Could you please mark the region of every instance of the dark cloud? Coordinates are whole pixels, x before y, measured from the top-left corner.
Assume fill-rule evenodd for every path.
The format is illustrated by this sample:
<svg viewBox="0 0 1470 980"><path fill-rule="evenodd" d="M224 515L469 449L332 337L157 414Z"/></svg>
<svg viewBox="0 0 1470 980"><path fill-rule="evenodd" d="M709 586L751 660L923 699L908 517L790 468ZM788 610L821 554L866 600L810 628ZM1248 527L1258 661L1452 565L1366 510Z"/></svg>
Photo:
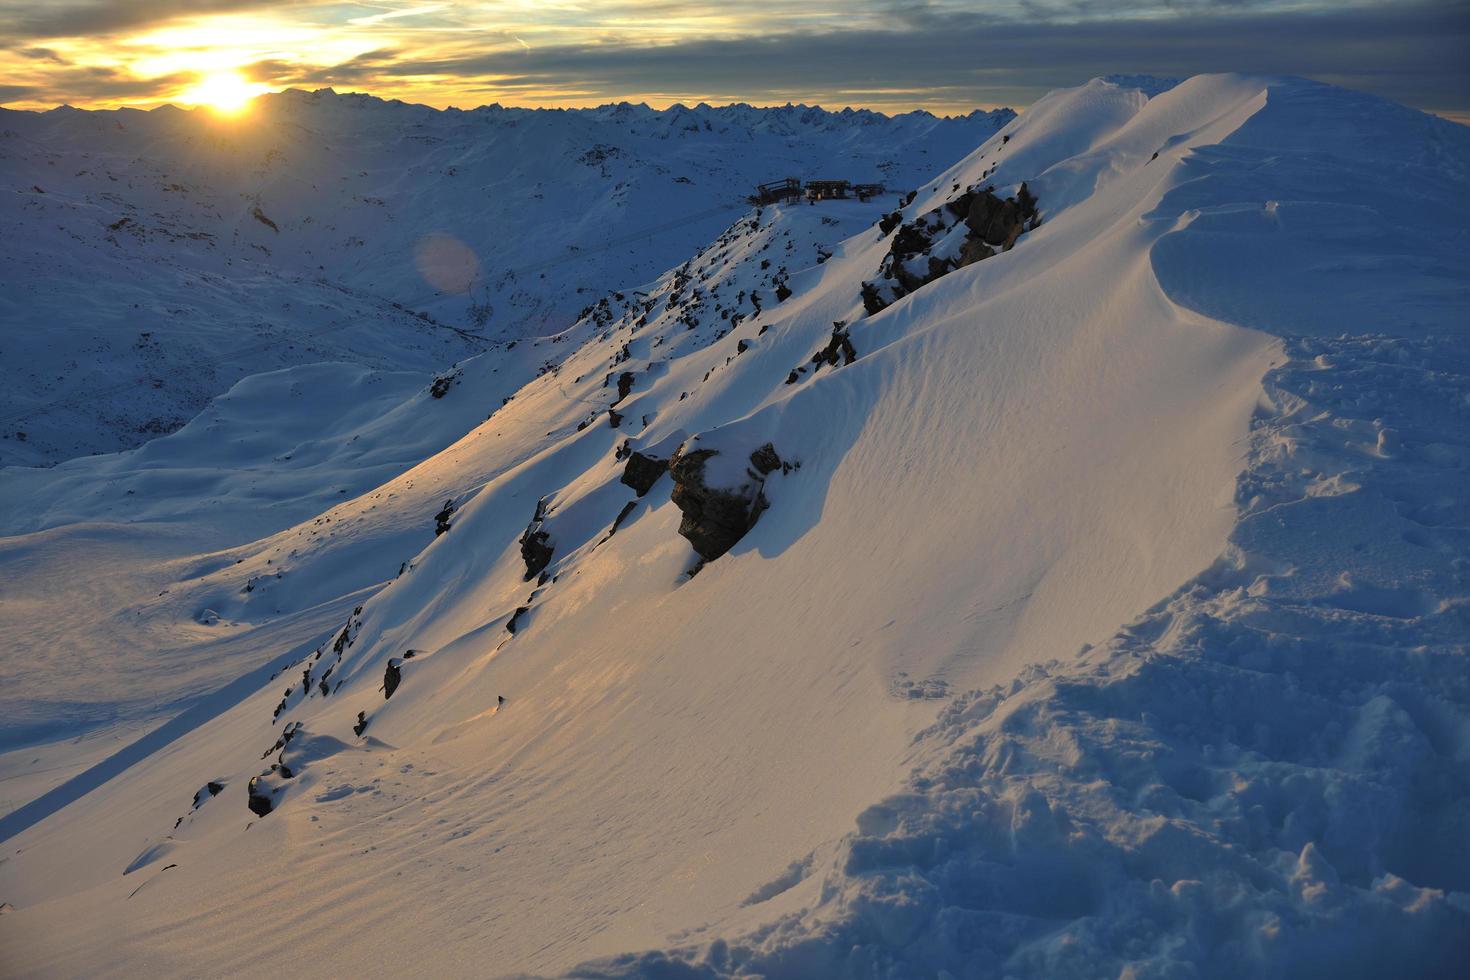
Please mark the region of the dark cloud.
<svg viewBox="0 0 1470 980"><path fill-rule="evenodd" d="M289 84L326 86L345 85L370 85L373 80L392 73L394 66L402 62L401 53L390 49L382 49L361 54L347 61L336 65L303 70L300 66L288 66L279 74L274 77L278 80L284 78Z"/></svg>
<svg viewBox="0 0 1470 980"><path fill-rule="evenodd" d="M41 47L21 48L17 53L26 58L34 60L45 61L57 64L70 64L67 60L54 51Z"/></svg>
<svg viewBox="0 0 1470 980"><path fill-rule="evenodd" d="M91 37L186 16L237 12L283 5L291 0L0 0L0 37L12 40L27 38Z"/></svg>
<svg viewBox="0 0 1470 980"><path fill-rule="evenodd" d="M107 67L92 66L88 67L71 67L48 73L35 84L20 86L0 86L0 91L11 88L20 90L0 100L15 101L24 98L29 101L64 103L86 103L94 101L141 101L160 100L195 78L191 73L178 73L146 78L141 78Z"/></svg>
<svg viewBox="0 0 1470 980"><path fill-rule="evenodd" d="M1153 19L1041 23L997 22L979 15L927 12L906 29L815 32L731 40L704 40L652 47L598 45L553 47L398 60L355 76L352 65L341 66L343 79L439 74L486 80L487 89L556 91L574 88L614 98L630 94L696 92L723 99L767 101L794 93L831 102L860 101L844 93L889 91L944 92L948 102L1027 104L1054 87L1078 84L1101 73L1131 72L1178 76L1217 71L1305 75L1362 89L1426 108L1460 110L1470 107L1470 4L1398 4L1392 6L1274 13L1194 14Z"/></svg>

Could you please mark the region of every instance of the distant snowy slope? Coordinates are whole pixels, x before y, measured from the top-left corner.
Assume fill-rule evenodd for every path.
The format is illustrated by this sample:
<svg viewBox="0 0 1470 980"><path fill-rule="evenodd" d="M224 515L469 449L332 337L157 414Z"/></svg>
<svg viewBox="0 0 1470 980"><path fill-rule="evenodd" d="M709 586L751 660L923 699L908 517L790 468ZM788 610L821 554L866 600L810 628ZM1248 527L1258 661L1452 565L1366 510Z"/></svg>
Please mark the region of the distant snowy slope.
<svg viewBox="0 0 1470 980"><path fill-rule="evenodd" d="M0 763L29 789L1 822L0 945L24 976L207 974L237 967L315 977L409 969L441 976L796 977L1448 976L1470 952L1470 867L1462 858L1470 751L1470 518L1462 488L1470 461L1470 285L1458 264L1470 225L1470 131L1385 102L1304 80L1221 75L1178 83L1119 77L1052 94L905 199L770 207L741 214L690 256L596 298L566 330L466 359L430 388L367 372L353 378L299 368L247 381L181 432L131 453L26 474L10 493L3 630L24 647L0 680L15 747ZM158 727L122 752L56 748L57 733L115 732L152 716ZM317 437L290 421L292 399L323 413ZM64 607L53 583L80 583Z"/></svg>
<svg viewBox="0 0 1470 980"><path fill-rule="evenodd" d="M375 369L430 371L486 348L487 340L558 331L601 294L653 278L729 224L756 183L791 174L883 182L904 190L980 142L1015 115L1007 110L942 119L921 112L889 117L866 111L828 112L815 107L679 106L663 111L625 104L589 110L436 110L362 96L292 90L262 98L240 119L222 120L205 110L0 112L0 269L0 463L48 464L79 455L128 447L181 426L214 397L248 374L312 362L344 361Z"/></svg>

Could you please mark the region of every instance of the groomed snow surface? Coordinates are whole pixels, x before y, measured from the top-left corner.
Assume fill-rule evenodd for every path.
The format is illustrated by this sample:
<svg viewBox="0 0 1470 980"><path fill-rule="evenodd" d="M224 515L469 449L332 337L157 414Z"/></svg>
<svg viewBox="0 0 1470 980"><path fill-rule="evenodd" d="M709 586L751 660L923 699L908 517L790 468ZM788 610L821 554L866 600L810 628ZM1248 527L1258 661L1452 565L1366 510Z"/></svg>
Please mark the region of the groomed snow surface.
<svg viewBox="0 0 1470 980"><path fill-rule="evenodd" d="M0 963L14 976L214 975L223 972L709 978L1454 976L1470 956L1470 345L1470 130L1377 99L1303 80L1223 75L1171 84L1119 77L1052 94L921 188L885 234L892 199L752 210L662 277L607 294L565 331L465 359L433 386L373 366L316 365L248 378L182 430L131 452L0 474L4 737L0 873ZM975 193L1016 196L1023 181L1040 206L1010 250L951 269ZM701 561L679 529L693 497L735 493L759 518L727 553ZM935 278L872 314L862 300L899 240L924 239ZM663 473L641 494L622 481L632 459L667 457L703 458L702 484Z"/></svg>

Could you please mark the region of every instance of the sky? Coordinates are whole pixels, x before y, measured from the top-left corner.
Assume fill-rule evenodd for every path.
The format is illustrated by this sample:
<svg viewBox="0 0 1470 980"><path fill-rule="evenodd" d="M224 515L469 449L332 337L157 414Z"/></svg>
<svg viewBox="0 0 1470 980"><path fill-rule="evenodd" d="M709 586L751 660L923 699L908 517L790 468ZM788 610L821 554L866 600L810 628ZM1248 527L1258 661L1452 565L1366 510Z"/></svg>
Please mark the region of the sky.
<svg viewBox="0 0 1470 980"><path fill-rule="evenodd" d="M0 0L0 103L10 108L98 107L200 104L290 87L362 92L442 107L492 104L576 107L626 100L661 107L677 102L850 105L892 112L922 108L944 115L1003 105L1023 108L1049 90L1117 72L1183 76L1215 70L1300 74L1379 94L1470 123L1470 0L829 0L696 3L677 0L297 0Z"/></svg>

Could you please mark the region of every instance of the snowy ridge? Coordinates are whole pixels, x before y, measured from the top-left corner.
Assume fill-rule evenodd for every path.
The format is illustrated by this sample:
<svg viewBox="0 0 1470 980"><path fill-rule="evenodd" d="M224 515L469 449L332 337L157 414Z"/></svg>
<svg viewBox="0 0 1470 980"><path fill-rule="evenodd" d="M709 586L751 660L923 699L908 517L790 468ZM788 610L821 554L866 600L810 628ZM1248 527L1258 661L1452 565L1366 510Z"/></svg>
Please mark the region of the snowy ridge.
<svg viewBox="0 0 1470 980"><path fill-rule="evenodd" d="M1269 372L1236 496L1239 519L1222 559L1109 641L1076 659L1029 666L1012 683L959 696L916 742L931 759L915 770L906 791L866 810L825 873L816 905L733 941L611 961L573 971L573 976L1165 976L1182 969L1201 976L1451 976L1470 951L1470 870L1457 843L1467 830L1470 614L1465 497L1453 491L1470 468L1470 362L1465 353L1463 279L1445 305L1438 255L1469 228L1463 208L1422 226L1427 201L1464 197L1467 134L1423 115L1318 85L1273 85L1263 108L1221 145L1191 154L1202 175L1161 202L1157 218L1183 203L1209 202L1222 231L1287 264L1282 279L1325 275L1369 302L1333 307L1332 338L1314 336L1321 321L1293 307L1248 310L1246 321L1285 335L1285 361ZM1392 145L1396 181L1369 210L1341 210L1378 162L1301 147L1308 117L1336 138ZM1325 229L1336 247L1372 233L1384 240L1393 287L1348 285L1369 266L1323 263ZM1192 244L1162 240L1154 251L1167 290L1189 294L1173 258ZM1256 196L1304 191L1297 172L1315 165L1335 173L1309 197L1252 206ZM1235 203L1219 188L1253 195Z"/></svg>
<svg viewBox="0 0 1470 980"><path fill-rule="evenodd" d="M921 112L892 117L865 111L828 112L817 107L678 106L662 111L626 104L587 110L439 110L364 96L293 90L261 98L248 115L232 122L167 106L156 110L0 112L0 217L11 230L0 247L7 275L0 293L0 380L0 464L38 465L134 445L177 428L243 376L327 359L379 370L431 371L506 339L561 330L584 305L609 291L646 281L680 261L741 213L754 184L791 173L877 181L905 190L1015 117L1008 109L943 120Z"/></svg>
<svg viewBox="0 0 1470 980"><path fill-rule="evenodd" d="M1300 80L1209 75L1175 85L1102 80L1048 97L893 210L893 201L768 208L742 216L686 262L592 302L566 332L492 349L355 417L327 374L315 396L328 410L321 440L250 446L254 486L199 501L193 480L225 480L229 455L207 453L257 423L289 371L139 452L69 464L50 492L21 489L5 550L30 573L101 578L66 550L77 545L108 577L107 605L50 624L40 594L12 606L12 635L35 635L10 696L94 718L110 710L141 718L147 697L199 706L209 717L87 788L70 779L3 819L0 940L36 975L211 971L224 961L323 976L408 962L441 975L751 976L1435 975L1464 957L1470 869L1454 855L1465 826L1467 576L1465 282L1461 272L1470 140L1461 128L1377 100ZM168 543L140 556L128 535L159 527L174 498L184 509ZM128 702L86 702L109 651ZM266 685L211 701L188 696L265 668ZM100 661L70 677L55 649L86 644ZM116 494L164 466L145 502Z"/></svg>

